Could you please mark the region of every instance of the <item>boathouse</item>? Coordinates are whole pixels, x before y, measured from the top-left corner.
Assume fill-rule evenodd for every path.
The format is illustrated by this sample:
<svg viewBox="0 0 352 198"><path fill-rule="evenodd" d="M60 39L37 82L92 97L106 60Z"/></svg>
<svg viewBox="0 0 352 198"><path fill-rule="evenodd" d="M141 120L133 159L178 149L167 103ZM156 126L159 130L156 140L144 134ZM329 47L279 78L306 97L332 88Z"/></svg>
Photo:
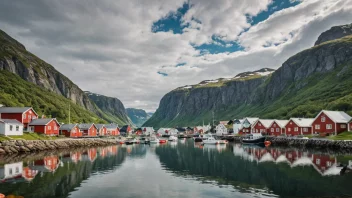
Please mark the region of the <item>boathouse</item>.
<svg viewBox="0 0 352 198"><path fill-rule="evenodd" d="M7 136L16 135L23 135L23 124L17 120L15 119L0 119L0 134L3 135Z"/></svg>
<svg viewBox="0 0 352 198"><path fill-rule="evenodd" d="M38 118L38 114L30 107L0 107L0 119L15 119L22 123L25 130L27 130L28 125L33 119L37 119Z"/></svg>
<svg viewBox="0 0 352 198"><path fill-rule="evenodd" d="M106 124L96 124L97 130L97 135L99 136L103 136L107 135L107 129L105 125Z"/></svg>
<svg viewBox="0 0 352 198"><path fill-rule="evenodd" d="M270 126L274 121L275 120L265 119L260 119L256 121L253 126L253 132L251 133L257 133L266 134L268 131L268 129Z"/></svg>
<svg viewBox="0 0 352 198"><path fill-rule="evenodd" d="M269 125L268 131L267 131L269 135L278 136L282 134L285 134L285 127L289 120L274 120L270 126Z"/></svg>
<svg viewBox="0 0 352 198"><path fill-rule="evenodd" d="M95 124L91 123L85 123L83 124L79 124L78 127L83 133L82 136L85 137L96 137L97 135L97 128Z"/></svg>
<svg viewBox="0 0 352 198"><path fill-rule="evenodd" d="M58 122L55 118L50 118L46 119L35 119L31 121L28 125L28 131L33 132L39 133L51 136L59 135L60 124Z"/></svg>
<svg viewBox="0 0 352 198"><path fill-rule="evenodd" d="M334 134L336 135L340 133L348 130L348 124L352 117L342 111L330 111L322 110L315 118L313 123L312 124L314 133L318 133L323 135L328 134Z"/></svg>
<svg viewBox="0 0 352 198"><path fill-rule="evenodd" d="M64 124L60 126L60 135L63 135L67 137L82 137L83 133L79 128L77 124Z"/></svg>
<svg viewBox="0 0 352 198"><path fill-rule="evenodd" d="M286 135L290 136L303 135L307 135L312 134L312 124L314 120L313 118L291 118L286 125L285 128Z"/></svg>

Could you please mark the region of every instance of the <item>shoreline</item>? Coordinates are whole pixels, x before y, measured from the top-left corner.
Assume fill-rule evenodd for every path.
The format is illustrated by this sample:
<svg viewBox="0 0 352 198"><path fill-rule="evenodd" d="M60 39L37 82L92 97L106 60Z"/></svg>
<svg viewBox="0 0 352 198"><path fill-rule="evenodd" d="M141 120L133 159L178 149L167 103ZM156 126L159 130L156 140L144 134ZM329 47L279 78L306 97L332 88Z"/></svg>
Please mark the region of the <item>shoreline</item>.
<svg viewBox="0 0 352 198"><path fill-rule="evenodd" d="M21 153L33 153L43 151L49 151L63 149L85 148L94 147L114 145L117 145L117 139L110 139L92 138L90 139L68 139L46 140L10 140L0 141L0 155L14 154Z"/></svg>

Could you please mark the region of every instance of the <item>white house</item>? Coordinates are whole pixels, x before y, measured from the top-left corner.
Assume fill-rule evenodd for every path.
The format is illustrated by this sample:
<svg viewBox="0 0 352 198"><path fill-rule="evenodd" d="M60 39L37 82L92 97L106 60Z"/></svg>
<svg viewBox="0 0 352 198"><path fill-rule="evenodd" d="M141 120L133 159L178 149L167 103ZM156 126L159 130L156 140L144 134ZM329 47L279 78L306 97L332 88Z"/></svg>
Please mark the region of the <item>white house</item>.
<svg viewBox="0 0 352 198"><path fill-rule="evenodd" d="M23 162L18 162L16 163L6 164L2 167L0 169L0 180L5 180L15 178L21 176L22 176L23 166Z"/></svg>
<svg viewBox="0 0 352 198"><path fill-rule="evenodd" d="M162 135L169 135L170 134L170 130L172 129L169 128L161 128L156 132Z"/></svg>
<svg viewBox="0 0 352 198"><path fill-rule="evenodd" d="M238 134L240 130L241 128L242 130L242 127L243 119L235 119L233 123L233 132L234 134Z"/></svg>
<svg viewBox="0 0 352 198"><path fill-rule="evenodd" d="M7 135L5 136L12 135L23 135L23 124L20 122L14 119L0 119L0 134L3 135Z"/></svg>
<svg viewBox="0 0 352 198"><path fill-rule="evenodd" d="M220 124L216 126L216 135L224 135L228 134L227 127L226 129L225 125L220 123Z"/></svg>
<svg viewBox="0 0 352 198"><path fill-rule="evenodd" d="M154 131L153 127L142 127L142 133L145 135L151 135L155 132Z"/></svg>

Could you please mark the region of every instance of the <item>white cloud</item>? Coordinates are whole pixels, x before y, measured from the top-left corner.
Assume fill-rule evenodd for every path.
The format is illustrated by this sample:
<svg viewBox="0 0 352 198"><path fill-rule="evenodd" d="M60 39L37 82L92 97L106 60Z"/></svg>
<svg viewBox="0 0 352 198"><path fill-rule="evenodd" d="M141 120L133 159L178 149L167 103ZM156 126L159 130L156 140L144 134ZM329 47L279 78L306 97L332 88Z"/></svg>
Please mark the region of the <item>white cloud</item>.
<svg viewBox="0 0 352 198"><path fill-rule="evenodd" d="M264 21L252 27L247 21L245 14L255 15L268 8L271 0L243 0L231 1L191 0L192 7L183 18L185 23L190 23L189 27L185 29L183 34L174 34L170 32L161 32L153 33L151 29L154 22L175 11L185 3L182 1L152 0L148 1L138 0L124 1L106 0L97 2L93 0L85 1L72 0L62 1L44 1L36 0L29 4L25 1L4 1L0 9L0 27L25 45L32 52L51 64L85 90L119 98L128 107L144 108L148 111L156 109L162 96L176 87L197 83L206 79L214 79L222 77L232 77L240 72L268 67L277 68L290 56L313 45L319 34L334 25L351 23L352 15L351 0L306 0L297 6L279 11ZM208 54L201 55L200 51L193 49L191 42L199 45L212 42L210 37L214 34L221 37L225 40L237 40L245 47L246 51L230 53ZM261 47L272 43L280 43L280 46ZM158 70L167 73L167 77L157 74ZM181 67L174 67L178 63L188 63ZM192 18L199 19L201 23L195 22ZM246 32L240 34L246 28L251 28Z"/></svg>

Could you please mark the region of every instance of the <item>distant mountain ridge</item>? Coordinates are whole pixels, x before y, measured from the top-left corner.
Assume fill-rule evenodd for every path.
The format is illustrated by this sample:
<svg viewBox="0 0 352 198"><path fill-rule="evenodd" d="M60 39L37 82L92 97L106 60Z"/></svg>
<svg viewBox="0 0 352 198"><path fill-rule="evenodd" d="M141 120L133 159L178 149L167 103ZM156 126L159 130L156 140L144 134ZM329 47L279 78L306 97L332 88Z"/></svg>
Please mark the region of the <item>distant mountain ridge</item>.
<svg viewBox="0 0 352 198"><path fill-rule="evenodd" d="M138 127L142 126L147 120L151 117L149 113L142 109L128 108L126 110L127 114L134 124Z"/></svg>
<svg viewBox="0 0 352 198"><path fill-rule="evenodd" d="M58 116L59 120L66 120L69 103L75 104L82 107L82 111L73 113L77 116L77 121L97 121L101 119L99 122L103 121L110 122L117 122L121 124L129 123L126 113L115 115L108 115L103 111L75 84L69 79L58 71L51 65L42 60L31 53L20 43L1 30L0 31L0 70L3 76L8 72L12 73L20 77L24 80L32 84L35 88L39 87L42 89L36 89L38 94L52 95L54 93L69 99L64 107L62 103L54 98L50 99L45 97L40 98L35 96L31 97L30 92L31 94L30 84L20 81L17 82L24 85L30 90L18 90L15 94L15 89L11 89L11 84L6 84L7 87L3 87L7 92L0 92L0 102L2 100L5 105L14 105L31 106L35 105L38 110L46 114ZM16 88L22 86L16 82L11 81ZM11 95L13 102L8 101ZM3 77L4 79L12 75L4 76ZM83 114L86 115L81 118L79 116ZM125 112L124 107L121 111ZM18 94L17 92L21 92L23 94ZM33 98L37 98L34 102Z"/></svg>
<svg viewBox="0 0 352 198"><path fill-rule="evenodd" d="M204 120L207 122L211 121L213 112L216 121L227 120L249 116L259 116L263 118L271 118L276 119L294 117L312 117L318 113L321 109L342 110L352 115L352 24L334 27L320 35L316 43L316 45L293 56L283 63L281 67L268 75L246 75L239 74L239 79L233 78L227 81L203 81L200 85L186 86L178 88L168 93L161 99L159 107L155 113L144 125L157 127L178 126L186 126L200 124Z"/></svg>

